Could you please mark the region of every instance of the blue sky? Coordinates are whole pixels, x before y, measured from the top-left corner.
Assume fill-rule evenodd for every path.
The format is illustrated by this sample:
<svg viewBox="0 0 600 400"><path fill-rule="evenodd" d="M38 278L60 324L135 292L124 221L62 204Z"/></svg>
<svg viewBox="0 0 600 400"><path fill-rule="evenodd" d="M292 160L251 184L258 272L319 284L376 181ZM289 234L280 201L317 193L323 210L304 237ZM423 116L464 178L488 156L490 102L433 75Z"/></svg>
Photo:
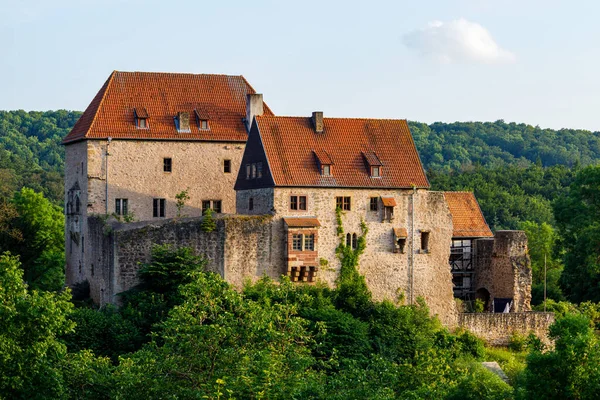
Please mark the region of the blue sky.
<svg viewBox="0 0 600 400"><path fill-rule="evenodd" d="M61 108L83 110L113 70L240 74L245 76L278 115L308 115L315 110L322 110L326 116L349 117L403 118L425 122L503 119L554 128L582 128L600 131L600 23L600 3L592 1L514 0L330 1L214 1L70 0L0 0L0 109L48 110Z"/></svg>

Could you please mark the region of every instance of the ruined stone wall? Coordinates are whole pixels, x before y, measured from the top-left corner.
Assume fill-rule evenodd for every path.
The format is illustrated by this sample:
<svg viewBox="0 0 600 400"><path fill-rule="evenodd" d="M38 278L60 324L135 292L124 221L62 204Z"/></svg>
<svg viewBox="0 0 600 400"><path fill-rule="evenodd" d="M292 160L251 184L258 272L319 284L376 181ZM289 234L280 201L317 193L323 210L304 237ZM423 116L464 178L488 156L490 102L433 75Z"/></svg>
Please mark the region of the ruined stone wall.
<svg viewBox="0 0 600 400"><path fill-rule="evenodd" d="M106 140L88 140L88 163L90 212L101 214L106 212L105 200L106 196L106 169L108 168L108 214L115 212L115 198L127 198L129 209L138 221L153 220L153 198L166 198L166 218L176 217L177 212L175 195L188 188L190 197L181 213L187 216L201 216L202 200L222 200L222 213L235 213L235 192L233 188L245 146L245 143L229 143L185 141L112 140L109 146L108 167L106 162ZM164 172L163 167L164 158L172 158L172 172ZM231 160L231 173L224 173L224 160Z"/></svg>
<svg viewBox="0 0 600 400"><path fill-rule="evenodd" d="M218 273L234 285L241 286L245 277L255 280L261 277L264 271L260 267L269 265L270 217L220 215L215 218L217 227L213 232L205 232L200 229L202 217L126 223L110 222L98 217L91 217L89 221L92 249L90 253L90 260L94 273L88 276L91 298L99 304L119 302L118 294L129 289L139 283L137 274L141 263L150 262L153 244L169 244L179 247L190 247L198 254L205 255L207 262L206 270Z"/></svg>
<svg viewBox="0 0 600 400"><path fill-rule="evenodd" d="M447 204L442 193L419 190L414 195L414 221L412 211L413 191L391 190L312 188L275 188L273 207L275 211L271 249L272 255L269 275L275 277L286 273L286 233L282 217L301 216L316 216L320 222L318 238L318 257L324 261L318 272L318 280L333 286L339 274L340 262L335 253L339 240L336 230L335 196L351 196L351 211L345 211L341 217L345 233L361 233L361 220L365 221L369 230L367 237L367 247L359 262L359 272L365 276L368 285L376 300L388 299L396 301L400 296L405 297L405 302L416 301L417 297L424 297L433 314L437 314L444 323L453 326L456 322L456 312L453 298L451 274L448 264L452 232L452 222ZM405 253L394 253L394 237L393 228L405 228L408 233ZM394 217L392 221L383 221L383 207L380 196L394 198L397 204L394 208ZM307 195L307 211L289 210L290 195ZM422 252L420 240L422 231L429 231L429 252ZM369 209L371 196L379 198L379 209L375 212Z"/></svg>
<svg viewBox="0 0 600 400"><path fill-rule="evenodd" d="M494 298L513 298L513 306L511 311L518 312L530 311L531 291L532 278L530 261L528 253L526 234L522 231L497 231L493 239L479 239L474 241L474 249L476 256L475 282L474 287L476 291L483 289L488 290L490 298L489 312L491 309Z"/></svg>
<svg viewBox="0 0 600 400"><path fill-rule="evenodd" d="M515 333L521 335L527 335L532 332L546 344L551 344L548 335L548 328L554 321L554 313L534 312L519 312L515 313L463 313L459 314L459 325L464 328L467 329L491 345L498 346L505 346L509 344L511 336Z"/></svg>

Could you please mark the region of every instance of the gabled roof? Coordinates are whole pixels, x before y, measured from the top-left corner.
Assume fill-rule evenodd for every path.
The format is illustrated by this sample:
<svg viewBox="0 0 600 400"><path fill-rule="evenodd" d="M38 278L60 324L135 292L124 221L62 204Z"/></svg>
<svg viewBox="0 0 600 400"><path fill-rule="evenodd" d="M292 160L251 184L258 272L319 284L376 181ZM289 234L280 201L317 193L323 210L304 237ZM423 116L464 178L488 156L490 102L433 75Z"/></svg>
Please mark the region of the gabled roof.
<svg viewBox="0 0 600 400"><path fill-rule="evenodd" d="M246 114L246 94L256 92L242 76L203 74L133 72L114 71L99 91L63 142L65 144L83 139L97 139L111 137L115 139L139 139L233 141L246 142L247 132L243 120ZM190 121L191 133L178 133L172 118L179 112L187 112L192 116L200 115L210 119L209 130L199 130L196 121ZM136 111L140 118L144 113L148 119L148 129L137 129L134 120ZM274 115L265 103L264 108L264 115Z"/></svg>
<svg viewBox="0 0 600 400"><path fill-rule="evenodd" d="M406 120L324 118L324 132L316 133L309 117L287 117L259 116L256 121L260 137L273 178L275 186L346 187L410 188L414 186L428 189L429 185ZM317 151L318 159L325 152L335 163L331 176L326 177L321 175L314 155ZM365 162L364 154L373 155L384 166L381 177L372 178Z"/></svg>
<svg viewBox="0 0 600 400"><path fill-rule="evenodd" d="M453 223L453 238L459 238L493 237L493 234L487 224L476 199L472 192L444 192L445 197L449 207Z"/></svg>

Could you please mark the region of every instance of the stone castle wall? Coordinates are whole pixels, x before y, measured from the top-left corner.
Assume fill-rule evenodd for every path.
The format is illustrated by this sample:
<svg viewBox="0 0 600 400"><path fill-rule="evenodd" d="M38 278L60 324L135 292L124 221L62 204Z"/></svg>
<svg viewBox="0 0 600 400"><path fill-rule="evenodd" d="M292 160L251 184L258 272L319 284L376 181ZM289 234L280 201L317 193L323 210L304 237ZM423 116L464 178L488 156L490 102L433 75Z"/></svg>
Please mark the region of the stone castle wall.
<svg viewBox="0 0 600 400"><path fill-rule="evenodd" d="M458 317L459 325L463 328L467 329L491 345L498 346L507 346L513 334L524 335L528 335L532 333L542 340L547 345L551 344L548 335L548 328L554 321L554 313L534 312L516 312L514 313L461 313Z"/></svg>
<svg viewBox="0 0 600 400"><path fill-rule="evenodd" d="M150 262L152 246L156 244L170 244L176 247L189 247L206 258L207 262L206 269L221 275L231 283L239 287L243 284L244 278L255 280L261 277L264 271L259 267L269 265L270 218L260 217L222 215L215 218L217 228L211 232L205 232L200 228L202 217L128 223L109 222L95 216L89 219L90 236L94 242L93 255L94 274L90 276L90 293L93 300L100 304L119 302L118 294L131 288L139 283L137 273L142 263Z"/></svg>
<svg viewBox="0 0 600 400"><path fill-rule="evenodd" d="M344 232L361 234L360 222L364 220L368 228L366 249L360 259L359 270L365 277L368 285L377 300L389 299L394 301L403 296L406 304L420 297L425 299L432 312L448 325L456 325L456 312L453 298L451 274L448 264L452 231L452 221L443 193L419 190L413 195L412 190L344 189L333 188L268 188L237 191L237 213L260 213L268 210L274 213L271 248L272 256L268 275L275 278L287 273L286 263L287 249L287 235L283 217L317 217L321 225L318 229L318 257L328 265L319 267L318 279L333 287L340 271L340 262L335 253L338 243L335 196L349 196L352 200L351 211L345 211L342 216ZM394 197L397 204L394 208L394 217L392 221L383 220L383 206L380 199L377 212L369 211L370 197ZM408 234L405 253L394 253L394 237L393 228L405 228ZM307 211L290 210L290 199L292 195L307 196ZM420 251L421 232L429 232L429 253ZM253 198L254 210L248 210L249 197ZM414 214L411 206L414 200Z"/></svg>

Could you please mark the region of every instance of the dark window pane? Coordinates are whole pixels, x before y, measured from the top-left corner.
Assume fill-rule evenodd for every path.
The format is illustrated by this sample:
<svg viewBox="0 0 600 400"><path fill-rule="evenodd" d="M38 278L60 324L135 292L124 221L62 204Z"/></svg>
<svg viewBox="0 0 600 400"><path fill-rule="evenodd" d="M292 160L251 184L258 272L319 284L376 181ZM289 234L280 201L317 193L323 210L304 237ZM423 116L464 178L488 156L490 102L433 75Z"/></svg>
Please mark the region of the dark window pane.
<svg viewBox="0 0 600 400"><path fill-rule="evenodd" d="M221 200L214 200L213 203L213 211L216 213L221 213L222 211L222 206L221 208L222 203Z"/></svg>
<svg viewBox="0 0 600 400"><path fill-rule="evenodd" d="M127 215L128 213L128 199L122 199L122 213L123 215Z"/></svg>
<svg viewBox="0 0 600 400"><path fill-rule="evenodd" d="M203 200L202 203L202 214L204 214L210 207L210 201L208 200Z"/></svg>
<svg viewBox="0 0 600 400"><path fill-rule="evenodd" d="M153 199L153 217L158 217L158 199Z"/></svg>
<svg viewBox="0 0 600 400"><path fill-rule="evenodd" d="M307 200L306 196L299 196L299 209L302 210L307 210Z"/></svg>
<svg viewBox="0 0 600 400"><path fill-rule="evenodd" d="M172 159L170 158L164 158L164 164L163 166L164 172L172 172Z"/></svg>
<svg viewBox="0 0 600 400"><path fill-rule="evenodd" d="M378 211L378 198L376 197L371 197L370 200L370 210L373 211Z"/></svg>
<svg viewBox="0 0 600 400"><path fill-rule="evenodd" d="M115 214L120 215L121 215L121 199L116 199L115 202Z"/></svg>
<svg viewBox="0 0 600 400"><path fill-rule="evenodd" d="M290 199L290 209L293 210L297 210L298 208L298 197L296 196L291 196Z"/></svg>
<svg viewBox="0 0 600 400"><path fill-rule="evenodd" d="M253 210L254 202L253 203L253 198L249 198L249 210Z"/></svg>
<svg viewBox="0 0 600 400"><path fill-rule="evenodd" d="M231 160L224 160L224 173L230 173L231 171Z"/></svg>
<svg viewBox="0 0 600 400"><path fill-rule="evenodd" d="M160 217L165 217L165 199L160 199Z"/></svg>
<svg viewBox="0 0 600 400"><path fill-rule="evenodd" d="M292 239L292 250L301 251L302 251L302 234L293 234Z"/></svg>
<svg viewBox="0 0 600 400"><path fill-rule="evenodd" d="M305 235L304 240L304 250L307 251L314 251L314 234L309 234L311 235Z"/></svg>

